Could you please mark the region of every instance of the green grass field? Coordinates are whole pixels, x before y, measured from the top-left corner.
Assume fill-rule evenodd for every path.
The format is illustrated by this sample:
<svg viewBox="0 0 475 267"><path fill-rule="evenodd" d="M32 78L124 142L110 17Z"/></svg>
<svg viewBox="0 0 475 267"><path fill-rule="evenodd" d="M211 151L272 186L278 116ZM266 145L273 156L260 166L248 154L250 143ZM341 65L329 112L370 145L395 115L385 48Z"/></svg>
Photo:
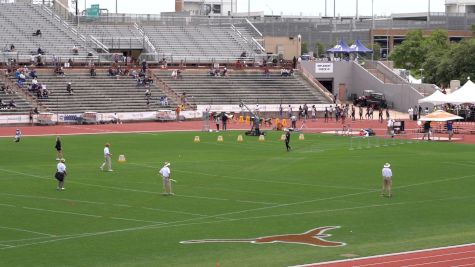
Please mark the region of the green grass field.
<svg viewBox="0 0 475 267"><path fill-rule="evenodd" d="M216 142L217 133L116 134L112 135L65 136L62 140L69 174L64 192L56 191L54 137L24 137L20 143L14 143L11 138L0 138L0 266L216 266L217 262L222 266L285 266L345 258L346 254L364 256L473 242L475 238L475 170L474 145L446 143L416 143L350 151L348 138L307 134L304 141L299 141L296 134L292 138L293 152L286 152L279 133L269 133L265 142L259 142L257 138L245 137L243 143L236 143L237 132L223 133L224 143ZM233 243L180 244L180 241L203 239L247 239L275 235L300 233L322 226L342 226L326 233L333 235L326 240L345 242L346 246L330 248L280 243L267 244ZM165 160L171 161L176 197L161 196L162 186L157 172ZM391 162L394 175L393 199L380 197L381 169L385 162ZM114 172L100 172L99 167L103 160L102 151L105 142L111 142ZM116 162L119 154L124 154L128 162L121 164ZM193 136L201 135L201 143L193 143Z"/></svg>

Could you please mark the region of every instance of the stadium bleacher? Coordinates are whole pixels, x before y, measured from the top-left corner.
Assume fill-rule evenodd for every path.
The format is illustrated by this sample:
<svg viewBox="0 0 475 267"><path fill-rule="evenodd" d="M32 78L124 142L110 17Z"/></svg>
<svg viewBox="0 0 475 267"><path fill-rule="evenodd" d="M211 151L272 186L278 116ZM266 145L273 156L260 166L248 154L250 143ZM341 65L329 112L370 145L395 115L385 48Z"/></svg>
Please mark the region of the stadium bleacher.
<svg viewBox="0 0 475 267"><path fill-rule="evenodd" d="M0 99L4 105L9 103L12 98L17 106L14 108L9 108L5 106L0 106L0 115L24 114L27 114L32 108L31 104L23 98L21 97L16 93L12 94L8 94L0 89ZM0 82L0 88L6 84L1 81Z"/></svg>
<svg viewBox="0 0 475 267"><path fill-rule="evenodd" d="M159 101L160 96L166 95L159 88L153 85L150 87L136 86L136 81L131 77L111 77L104 73L97 73L97 76L93 78L88 73L82 72L69 72L64 77L51 74L41 74L38 79L39 83L45 83L49 92L49 98L38 98L34 93L29 92L31 96L44 106L49 112L76 113L81 113L87 111L110 113L115 112L135 112L154 111L160 108L169 108L174 105L173 100L169 98L169 106L160 106ZM149 106L145 95L145 91L148 87L151 90L152 96L149 101ZM66 89L68 82L71 82L71 86L74 92L71 96Z"/></svg>
<svg viewBox="0 0 475 267"><path fill-rule="evenodd" d="M225 77L213 77L203 72L183 73L183 79L173 79L169 72L162 71L155 74L159 79L164 82L179 95L186 93L188 103L199 105L220 104L228 104L238 105L241 99L250 104L278 104L282 103L295 104L302 104L306 103L319 104L329 104L330 102L318 91L310 86L297 72L294 76L286 77L281 77L279 73L274 73L267 77L262 72L251 72L237 71Z"/></svg>

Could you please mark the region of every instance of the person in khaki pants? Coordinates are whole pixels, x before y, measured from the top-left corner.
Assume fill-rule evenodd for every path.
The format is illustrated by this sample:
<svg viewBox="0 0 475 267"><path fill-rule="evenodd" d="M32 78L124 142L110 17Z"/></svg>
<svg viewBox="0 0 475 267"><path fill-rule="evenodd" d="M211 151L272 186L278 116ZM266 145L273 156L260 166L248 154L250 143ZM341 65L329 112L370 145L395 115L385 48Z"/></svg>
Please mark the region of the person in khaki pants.
<svg viewBox="0 0 475 267"><path fill-rule="evenodd" d="M171 178L171 172L169 168L170 164L169 162L165 162L165 165L160 169L159 174L161 175L163 182L164 193L163 191L162 195L168 196L170 196L174 195L172 192L171 181L173 181Z"/></svg>
<svg viewBox="0 0 475 267"><path fill-rule="evenodd" d="M107 165L109 173L110 172L112 172L111 159L112 154L110 152L110 144L108 143L105 144L104 152L104 156L105 160L103 164L100 166L100 170L103 171L105 165Z"/></svg>

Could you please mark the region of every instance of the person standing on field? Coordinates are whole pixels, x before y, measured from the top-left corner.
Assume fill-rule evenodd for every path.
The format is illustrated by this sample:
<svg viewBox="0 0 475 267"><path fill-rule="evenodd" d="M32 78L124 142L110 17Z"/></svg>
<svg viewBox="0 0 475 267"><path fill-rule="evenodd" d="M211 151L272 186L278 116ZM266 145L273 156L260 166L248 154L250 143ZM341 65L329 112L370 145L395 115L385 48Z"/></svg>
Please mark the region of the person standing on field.
<svg viewBox="0 0 475 267"><path fill-rule="evenodd" d="M165 162L165 165L160 169L159 173L162 177L164 192L161 194L167 196L171 196L175 194L173 192L172 194L171 179L171 172L170 167L169 169L170 164L169 162Z"/></svg>
<svg viewBox="0 0 475 267"><path fill-rule="evenodd" d="M63 159L63 154L61 141L59 136L57 136L56 141L55 147L57 152L57 156L56 160L59 160Z"/></svg>
<svg viewBox="0 0 475 267"><path fill-rule="evenodd" d="M104 149L104 156L105 160L103 164L100 166L100 170L103 171L105 166L107 165L109 173L110 172L112 172L111 159L112 154L110 152L110 144L108 143L106 143Z"/></svg>
<svg viewBox="0 0 475 267"><path fill-rule="evenodd" d="M55 175L55 177L58 181L58 182L57 190L65 190L64 185L64 181L65 177L67 174L66 169L66 165L64 164L65 160L63 159L61 159L59 163L57 165L57 171Z"/></svg>
<svg viewBox="0 0 475 267"><path fill-rule="evenodd" d="M290 141L290 132L287 128L285 135L285 140L286 150L289 152L291 150Z"/></svg>
<svg viewBox="0 0 475 267"><path fill-rule="evenodd" d="M382 170L383 182L383 184L381 194L381 196L385 196L384 195L385 190L388 194L388 197L392 197L391 191L392 183L392 170L390 169L390 165L389 163L385 163Z"/></svg>

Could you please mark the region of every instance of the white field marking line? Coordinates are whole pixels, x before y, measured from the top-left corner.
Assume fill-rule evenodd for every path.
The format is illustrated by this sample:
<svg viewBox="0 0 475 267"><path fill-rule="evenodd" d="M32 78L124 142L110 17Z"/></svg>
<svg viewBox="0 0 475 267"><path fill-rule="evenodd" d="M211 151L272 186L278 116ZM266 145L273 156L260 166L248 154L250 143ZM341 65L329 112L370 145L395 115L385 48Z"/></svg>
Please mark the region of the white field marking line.
<svg viewBox="0 0 475 267"><path fill-rule="evenodd" d="M471 243L467 244L457 245L441 247L425 249L401 252L385 254L362 257L347 259L330 261L317 263L313 263L301 265L289 266L290 267L308 267L325 265L337 263L355 262L357 261L369 259L375 259L388 257L395 256L415 254L419 253L428 252L432 252L440 250L452 249L457 248L461 248L473 246L474 246L475 249L475 243Z"/></svg>
<svg viewBox="0 0 475 267"><path fill-rule="evenodd" d="M102 205L106 205L106 203L100 202L91 201L81 200L70 199L60 198L56 198L40 196L23 195L19 194L1 193L0 191L0 195L3 195L12 197L23 198L42 199L46 200L65 201L69 201L73 202L89 204ZM113 204L111 205L119 206L123 206L122 204ZM124 205L124 206L128 206L129 205Z"/></svg>
<svg viewBox="0 0 475 267"><path fill-rule="evenodd" d="M4 229L9 230L23 232L31 233L35 234L40 235L51 237L56 237L56 235L50 234L39 232L29 230L20 228L14 228L2 226L0 226L0 229Z"/></svg>
<svg viewBox="0 0 475 267"><path fill-rule="evenodd" d="M17 207L15 205L7 204L0 203L0 206L11 207Z"/></svg>
<svg viewBox="0 0 475 267"><path fill-rule="evenodd" d="M27 238L23 239L7 240L0 240L0 243L10 243L14 242L29 241L41 239L52 239L52 237L38 237L34 238ZM59 237L63 235L56 235L55 237L57 237L55 238Z"/></svg>
<svg viewBox="0 0 475 267"><path fill-rule="evenodd" d="M175 170L173 171L178 172L190 174L197 174L214 177L222 178L226 178L236 180L241 180L257 182L281 184L292 185L304 186L319 187L331 188L340 189L363 190L368 190L368 188L343 187L338 186L320 185L313 184L297 183L280 181L270 180L262 180L249 178L239 177L224 175L213 174L209 173L192 171L179 170ZM156 167L150 165L144 164L130 163L128 164L144 167L156 169Z"/></svg>
<svg viewBox="0 0 475 267"><path fill-rule="evenodd" d="M475 259L475 255L474 257L468 257L455 259L439 261L430 262L417 264L408 265L404 265L404 267L422 266L427 265L437 264L442 263L446 263L451 262L464 260L471 259ZM475 266L475 263L473 263L474 264Z"/></svg>
<svg viewBox="0 0 475 267"><path fill-rule="evenodd" d="M475 166L474 164L466 163L467 164L456 162L443 162L441 163L452 165L457 165L467 167L473 167Z"/></svg>
<svg viewBox="0 0 475 267"><path fill-rule="evenodd" d="M109 189L126 191L142 193L155 194L157 195L162 194L158 192L141 190L127 188L119 187L107 186L92 184L73 181L69 181L68 183L76 184L94 187ZM187 198L206 199L220 201L234 201L239 202L245 200L238 200L221 198L207 197L201 196L179 195L175 195ZM10 173L23 174L21 175L28 176L38 178L46 180L52 180L52 178L48 178L36 175L20 172L3 169L0 168L0 171L2 171ZM256 202L246 201L246 203L263 204L265 203L260 202Z"/></svg>
<svg viewBox="0 0 475 267"><path fill-rule="evenodd" d="M88 214L82 213L69 212L65 211L60 211L45 209L37 208L22 206L21 208L29 210L42 211L47 212L64 214L73 215L90 217L97 218L103 218L103 216L97 215Z"/></svg>
<svg viewBox="0 0 475 267"><path fill-rule="evenodd" d="M142 222L158 224L163 224L164 222L155 221L141 220L137 219L133 219L117 217L108 217L111 219L118 220L133 221L138 222Z"/></svg>
<svg viewBox="0 0 475 267"><path fill-rule="evenodd" d="M441 257L456 255L471 253L475 252L475 250L473 251L469 251L457 252L440 254L428 256L419 257L400 259L401 260L382 261L376 263L362 264L358 264L358 267L371 266L383 264L397 263L402 262L416 260L423 259L427 259Z"/></svg>
<svg viewBox="0 0 475 267"><path fill-rule="evenodd" d="M7 248L11 248L14 246L4 244L0 244L0 246L2 246Z"/></svg>
<svg viewBox="0 0 475 267"><path fill-rule="evenodd" d="M176 227L196 225L200 225L218 223L224 222L245 220L249 218L239 218L235 219L229 219L218 221L200 222L196 222L186 223L186 222L195 219L191 219L173 222L167 223L160 225L153 225L137 227L104 231L98 232L86 233L75 235L64 236L60 236L56 239L49 240L30 243L14 246L7 248L0 248L0 250L9 249L28 246L48 243L80 238L94 236L110 234L123 232L152 229L159 229L172 227ZM390 203L379 206L383 206L394 205ZM368 208L366 207L355 207L352 209L359 208ZM261 216L264 217L271 217L269 216ZM276 216L275 214L271 216ZM348 261L352 259L347 259ZM217 218L216 216L213 217Z"/></svg>
<svg viewBox="0 0 475 267"><path fill-rule="evenodd" d="M173 213L187 215L189 215L201 217L206 217L210 215L206 215L200 214L187 212L177 211L170 210L164 209L155 208L145 207L140 207L143 209L157 211Z"/></svg>
<svg viewBox="0 0 475 267"><path fill-rule="evenodd" d="M69 136L90 135L94 135L115 134L130 134L135 133L144 134L163 133L184 132L197 132L201 130L199 129L195 129L197 130L190 129L192 130L161 130L139 131L110 131L104 132L100 131L96 132L87 132L69 133L64 133L59 135L64 136ZM58 134L56 133L53 133L49 134L41 134L31 135L25 134L27 135L22 135L22 137L41 137L54 136L58 136ZM0 138L11 138L14 136L12 135L0 135ZM97 129L94 129L94 131L97 131Z"/></svg>

